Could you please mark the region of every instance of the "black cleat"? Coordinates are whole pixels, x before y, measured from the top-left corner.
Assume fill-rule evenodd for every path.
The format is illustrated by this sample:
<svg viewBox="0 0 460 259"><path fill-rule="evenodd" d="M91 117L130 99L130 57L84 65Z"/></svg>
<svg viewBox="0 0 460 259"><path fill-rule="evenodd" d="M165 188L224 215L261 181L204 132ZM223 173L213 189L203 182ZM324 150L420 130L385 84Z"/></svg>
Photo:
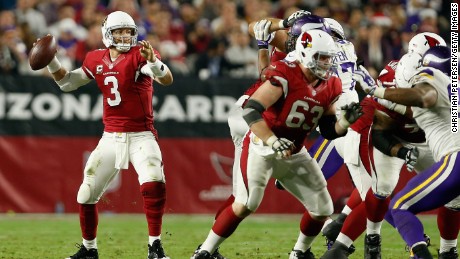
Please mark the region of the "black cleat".
<svg viewBox="0 0 460 259"><path fill-rule="evenodd" d="M426 234L424 234L424 239L427 245L428 248L431 244L431 240L430 236L429 236ZM414 253L413 253L408 245L406 245L405 250L409 252L410 253L410 257L408 258L412 259L415 259L415 257Z"/></svg>
<svg viewBox="0 0 460 259"><path fill-rule="evenodd" d="M428 249L427 245L423 244L420 244L412 248L412 252L414 253L414 258L419 259L433 259L432 255L431 254Z"/></svg>
<svg viewBox="0 0 460 259"><path fill-rule="evenodd" d="M310 247L309 249L304 252L303 252L300 250L292 250L289 255L289 259L315 259L315 258L312 252Z"/></svg>
<svg viewBox="0 0 460 259"><path fill-rule="evenodd" d="M321 258L322 259L348 259L348 256L354 252L355 251L355 247L353 245L349 247L339 242L334 242L330 250L326 251Z"/></svg>
<svg viewBox="0 0 460 259"><path fill-rule="evenodd" d="M77 244L76 247L80 249L73 255L65 259L98 259L98 250L94 248L87 249L83 244L81 245Z"/></svg>
<svg viewBox="0 0 460 259"><path fill-rule="evenodd" d="M197 253L193 253L195 254L190 258L193 259L213 259L212 255L207 251L206 250L202 250Z"/></svg>
<svg viewBox="0 0 460 259"><path fill-rule="evenodd" d="M381 236L378 234L369 234L371 235L366 235L364 241L365 241L364 254L364 258L367 259L381 259Z"/></svg>
<svg viewBox="0 0 460 259"><path fill-rule="evenodd" d="M439 253L439 250L438 253L438 258L441 259L458 259L458 252L456 247L454 247L449 250L450 251Z"/></svg>
<svg viewBox="0 0 460 259"><path fill-rule="evenodd" d="M161 240L158 239L154 241L152 245L148 245L148 258L146 259L170 259L167 255L166 257L164 250L162 246Z"/></svg>
<svg viewBox="0 0 460 259"><path fill-rule="evenodd" d="M347 216L346 214L342 213L340 213L336 219L331 221L322 231L322 233L326 238L328 242L334 242L340 233L344 222Z"/></svg>
<svg viewBox="0 0 460 259"><path fill-rule="evenodd" d="M219 249L218 247L211 256L211 259L228 259L226 258L222 255L220 254ZM195 256L199 254L201 250L201 244L200 244L195 251L192 257L191 258L191 259L196 258Z"/></svg>
<svg viewBox="0 0 460 259"><path fill-rule="evenodd" d="M227 259L222 255L220 254L219 249L220 248L217 248L212 255L212 259Z"/></svg>

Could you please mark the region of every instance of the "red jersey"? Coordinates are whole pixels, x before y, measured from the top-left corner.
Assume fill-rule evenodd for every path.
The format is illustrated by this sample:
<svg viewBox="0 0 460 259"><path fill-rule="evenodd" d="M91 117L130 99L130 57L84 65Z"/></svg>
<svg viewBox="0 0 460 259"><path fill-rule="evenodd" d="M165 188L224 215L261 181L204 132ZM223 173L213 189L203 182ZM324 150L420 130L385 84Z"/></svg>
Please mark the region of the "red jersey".
<svg viewBox="0 0 460 259"><path fill-rule="evenodd" d="M103 95L103 122L105 127L104 131L109 132L130 132L151 131L156 135L156 131L153 126L153 114L152 99L153 95L152 78L140 72L142 66L146 64L146 59L142 57L139 51L139 45L131 48L128 52L122 54L114 61L111 60L108 49L100 49L89 52L86 56L82 66L83 70L89 78L95 79L99 88ZM155 51L155 55L160 58L159 53Z"/></svg>
<svg viewBox="0 0 460 259"><path fill-rule="evenodd" d="M359 117L357 121L350 125L350 128L354 130L356 132L360 134L366 134L367 136L369 128L372 124L375 110L376 110L376 106L380 105L373 98L369 97L365 97L360 103L360 104L362 108L363 116Z"/></svg>
<svg viewBox="0 0 460 259"><path fill-rule="evenodd" d="M263 118L274 133L280 138L285 138L293 141L297 148L296 153L302 147L305 140L309 133L316 128L321 117L337 99L342 91L342 85L340 79L336 77L331 77L328 81L320 80L318 84L314 86L310 84L304 76L299 65L294 62L278 61L273 63L265 72L266 79L271 81L275 85L281 85L278 87L283 87L283 96L263 113Z"/></svg>

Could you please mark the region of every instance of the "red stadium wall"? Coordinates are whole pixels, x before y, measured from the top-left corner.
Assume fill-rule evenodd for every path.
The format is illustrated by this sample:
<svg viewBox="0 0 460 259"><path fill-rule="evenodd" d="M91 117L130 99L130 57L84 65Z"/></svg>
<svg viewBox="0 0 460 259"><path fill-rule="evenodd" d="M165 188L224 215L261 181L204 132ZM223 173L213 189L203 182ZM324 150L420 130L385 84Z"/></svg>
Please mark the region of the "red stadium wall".
<svg viewBox="0 0 460 259"><path fill-rule="evenodd" d="M2 161L0 165L0 212L12 211L41 213L58 212L77 212L76 194L81 183L84 163L89 153L97 144L99 138L89 137L83 138L47 137L2 137L0 141L0 146ZM167 183L167 213L214 213L231 192L231 169L233 146L229 139L214 140L204 139L162 139L160 145L164 158ZM113 212L143 212L136 172L131 168L122 172L119 177L112 185L99 203L100 211ZM264 200L258 212L263 213L302 213L303 207L285 191L277 190L271 182L268 186ZM336 210L340 210L352 189L352 184L343 166L339 173L329 180L328 185L335 204ZM401 180L406 181L410 177L410 173L404 172Z"/></svg>
<svg viewBox="0 0 460 259"><path fill-rule="evenodd" d="M99 94L95 84L80 89L74 94L62 94L50 79L33 77L25 78L1 77L0 85L0 213L11 211L23 213L77 212L76 194L81 183L84 165L87 157L97 144L102 130L97 104ZM168 88L155 88L157 100L154 106L157 113L155 126L160 134L160 146L164 159L167 184L167 213L215 213L231 192L231 167L233 160L233 147L228 130L226 119L229 107L253 80L238 80L200 81L189 79L176 79L174 87ZM99 203L99 209L106 212L127 213L142 213L142 205L138 182L134 171L131 167L121 173L108 190ZM300 213L304 211L301 205L285 191L276 190L272 181L268 186L263 203L259 209L258 213ZM329 180L328 184L337 212L341 209L353 187L346 171L343 166L339 173ZM410 174L402 173L402 180L406 181ZM203 113L202 107L209 107L209 113ZM207 104L201 106L193 108L196 103Z"/></svg>

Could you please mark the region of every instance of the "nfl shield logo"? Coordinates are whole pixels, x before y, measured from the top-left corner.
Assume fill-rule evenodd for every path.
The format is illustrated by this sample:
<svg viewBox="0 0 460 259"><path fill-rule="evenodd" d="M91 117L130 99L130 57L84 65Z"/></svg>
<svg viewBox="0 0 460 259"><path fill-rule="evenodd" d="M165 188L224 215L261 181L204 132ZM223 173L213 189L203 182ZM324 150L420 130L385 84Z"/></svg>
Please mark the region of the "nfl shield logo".
<svg viewBox="0 0 460 259"><path fill-rule="evenodd" d="M312 90L312 95L315 96L316 96L316 91L314 90Z"/></svg>

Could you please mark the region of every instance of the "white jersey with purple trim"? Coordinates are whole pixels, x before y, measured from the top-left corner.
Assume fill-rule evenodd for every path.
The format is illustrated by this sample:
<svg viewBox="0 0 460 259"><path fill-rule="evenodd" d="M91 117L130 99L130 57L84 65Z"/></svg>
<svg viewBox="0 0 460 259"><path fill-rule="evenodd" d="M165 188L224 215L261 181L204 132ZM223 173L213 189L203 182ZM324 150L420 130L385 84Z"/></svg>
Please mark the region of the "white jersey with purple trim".
<svg viewBox="0 0 460 259"><path fill-rule="evenodd" d="M337 76L341 79L342 85L342 94L336 103L336 114L339 119L341 112L341 107L348 104L352 102L359 102L359 96L355 90L355 86L356 82L352 78L353 73L357 68L356 62L357 58L354 47L352 43L346 40L337 40L336 42L337 54L334 58L334 63L337 64L337 69L335 72Z"/></svg>
<svg viewBox="0 0 460 259"><path fill-rule="evenodd" d="M357 58L355 50L353 43L346 40L336 40L336 45L338 52L334 59L334 63L338 65L336 73L342 82L342 92L345 93L349 91L353 91L356 83L352 78L352 74L357 67L356 62L357 62Z"/></svg>
<svg viewBox="0 0 460 259"><path fill-rule="evenodd" d="M440 161L445 156L454 152L460 151L460 138L457 134L451 133L450 124L451 126L450 99L448 89L450 89L451 80L447 75L436 69L428 67L422 67L417 70L415 74L411 79L411 84L413 85L421 83L425 83L429 84L435 88L438 94L436 103L433 107L429 108L412 107L414 117L417 123L425 132L427 142L436 161Z"/></svg>

